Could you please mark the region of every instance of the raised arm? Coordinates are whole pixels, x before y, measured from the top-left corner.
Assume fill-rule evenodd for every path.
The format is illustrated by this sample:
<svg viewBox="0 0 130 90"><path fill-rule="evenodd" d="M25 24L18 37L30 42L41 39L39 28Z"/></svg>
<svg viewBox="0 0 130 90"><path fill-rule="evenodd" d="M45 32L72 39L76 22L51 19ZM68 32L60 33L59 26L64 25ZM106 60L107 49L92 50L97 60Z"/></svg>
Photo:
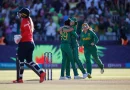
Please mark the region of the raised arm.
<svg viewBox="0 0 130 90"><path fill-rule="evenodd" d="M62 32L70 32L72 31L75 30L72 27L69 27L69 26L63 26L61 27L57 30L59 32L62 31ZM68 29L66 29L64 27L67 27ZM64 28L64 29L63 28Z"/></svg>
<svg viewBox="0 0 130 90"><path fill-rule="evenodd" d="M70 32L74 30L73 28L68 28L70 29L64 29L63 32Z"/></svg>

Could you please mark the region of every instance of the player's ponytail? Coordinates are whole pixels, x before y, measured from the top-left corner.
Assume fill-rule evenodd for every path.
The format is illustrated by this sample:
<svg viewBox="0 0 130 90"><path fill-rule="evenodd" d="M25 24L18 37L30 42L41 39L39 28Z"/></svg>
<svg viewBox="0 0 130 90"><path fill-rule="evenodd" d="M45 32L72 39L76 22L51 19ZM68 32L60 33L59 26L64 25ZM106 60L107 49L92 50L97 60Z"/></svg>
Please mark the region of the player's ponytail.
<svg viewBox="0 0 130 90"><path fill-rule="evenodd" d="M34 25L32 20L30 16L29 19L29 21L31 25L31 29L33 33L34 30Z"/></svg>

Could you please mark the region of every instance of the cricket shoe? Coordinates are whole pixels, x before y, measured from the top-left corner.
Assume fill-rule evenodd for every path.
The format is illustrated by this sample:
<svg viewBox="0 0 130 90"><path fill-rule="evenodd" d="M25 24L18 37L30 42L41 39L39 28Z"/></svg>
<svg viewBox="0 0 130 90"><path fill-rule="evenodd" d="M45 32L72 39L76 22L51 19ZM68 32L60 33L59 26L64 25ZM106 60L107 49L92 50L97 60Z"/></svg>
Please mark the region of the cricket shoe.
<svg viewBox="0 0 130 90"><path fill-rule="evenodd" d="M85 77L92 78L92 76L88 73L84 73L86 74L83 74L83 79L87 78Z"/></svg>
<svg viewBox="0 0 130 90"><path fill-rule="evenodd" d="M40 81L39 82L41 83L45 80L46 74L45 72L44 72L40 74Z"/></svg>
<svg viewBox="0 0 130 90"><path fill-rule="evenodd" d="M88 76L87 76L89 79L92 78L91 74L88 73Z"/></svg>
<svg viewBox="0 0 130 90"><path fill-rule="evenodd" d="M88 73L84 73L86 74L83 74L83 79L85 79L88 75Z"/></svg>
<svg viewBox="0 0 130 90"><path fill-rule="evenodd" d="M74 79L83 79L83 77L78 76L74 76Z"/></svg>
<svg viewBox="0 0 130 90"><path fill-rule="evenodd" d="M103 74L104 73L104 69L101 69L101 74Z"/></svg>
<svg viewBox="0 0 130 90"><path fill-rule="evenodd" d="M23 80L21 79L17 80L14 80L13 83L23 83Z"/></svg>
<svg viewBox="0 0 130 90"><path fill-rule="evenodd" d="M59 80L68 80L68 78L66 77L60 77Z"/></svg>
<svg viewBox="0 0 130 90"><path fill-rule="evenodd" d="M71 77L72 76L66 76L66 79L67 77L70 81Z"/></svg>

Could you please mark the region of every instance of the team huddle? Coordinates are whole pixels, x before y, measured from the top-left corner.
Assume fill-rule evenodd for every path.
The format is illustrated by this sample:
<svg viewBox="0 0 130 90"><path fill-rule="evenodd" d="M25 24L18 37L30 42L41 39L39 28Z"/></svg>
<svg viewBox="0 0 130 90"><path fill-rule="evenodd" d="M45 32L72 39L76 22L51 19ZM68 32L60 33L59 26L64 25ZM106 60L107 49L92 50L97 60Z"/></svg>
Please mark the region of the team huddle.
<svg viewBox="0 0 130 90"><path fill-rule="evenodd" d="M80 43L78 44L77 38L79 37L76 32L77 27L76 29L78 22L77 24L76 18L69 18L69 19L65 21L64 26L59 29L58 31L60 32L61 38L61 46L62 56L62 60L61 75L60 80L64 80L71 79L70 72L70 63L71 63L74 74L74 79L85 79L86 77L91 78L92 78L91 75L92 71L91 56L92 55L96 63L97 63L101 70L101 73L105 72L104 71L104 66L97 53L97 50L96 45L98 42L98 38L97 36L92 29L92 27L91 29L87 23L84 23L82 26L82 30L80 38ZM78 51L78 46L79 48L84 47L84 53L86 60L86 65L87 73L85 70L79 58ZM76 68L75 64L77 64L83 75L83 77L80 77L78 74L77 68ZM66 68L66 77L64 74Z"/></svg>
<svg viewBox="0 0 130 90"><path fill-rule="evenodd" d="M91 78L92 71L91 56L92 55L96 63L97 63L101 70L101 73L105 72L104 71L104 66L101 61L97 53L97 50L96 45L98 42L98 38L91 28L89 26L86 22L82 26L82 30L80 38L81 39L79 45L77 39L79 37L76 32L78 22L77 24L77 22L76 18L70 18L64 22L64 26L60 27L60 29L58 30L61 36L61 44L62 58L62 62L61 71L60 80L64 80L71 79L70 72L70 64L71 64L73 71L74 75L74 79L85 79L86 77ZM13 83L23 83L23 77L25 60L26 58L26 63L40 78L39 82L41 83L45 80L46 74L46 72L41 69L32 59L33 52L35 45L33 40L33 36L34 26L32 20L30 16L30 10L26 8L22 8L18 13L18 17L19 16L21 20L21 24L20 28L21 34L19 35L15 35L14 40L17 45L18 43L18 51L17 49L18 58L19 64L20 62L19 68L17 71L17 80L14 80ZM86 60L86 71L84 68L79 58L78 51L78 46L79 48L84 47L84 53ZM75 64L77 64L83 75L83 77L80 77L79 75L76 67ZM65 69L66 71L66 75L64 75Z"/></svg>

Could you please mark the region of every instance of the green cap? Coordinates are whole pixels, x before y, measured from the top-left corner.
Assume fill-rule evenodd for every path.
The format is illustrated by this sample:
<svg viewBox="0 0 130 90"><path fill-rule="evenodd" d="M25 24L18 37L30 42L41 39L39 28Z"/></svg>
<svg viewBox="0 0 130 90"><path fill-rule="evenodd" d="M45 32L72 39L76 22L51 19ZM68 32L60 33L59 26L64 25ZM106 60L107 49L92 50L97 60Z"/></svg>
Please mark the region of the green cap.
<svg viewBox="0 0 130 90"><path fill-rule="evenodd" d="M74 17L70 18L68 18L72 21L77 22L77 19Z"/></svg>

